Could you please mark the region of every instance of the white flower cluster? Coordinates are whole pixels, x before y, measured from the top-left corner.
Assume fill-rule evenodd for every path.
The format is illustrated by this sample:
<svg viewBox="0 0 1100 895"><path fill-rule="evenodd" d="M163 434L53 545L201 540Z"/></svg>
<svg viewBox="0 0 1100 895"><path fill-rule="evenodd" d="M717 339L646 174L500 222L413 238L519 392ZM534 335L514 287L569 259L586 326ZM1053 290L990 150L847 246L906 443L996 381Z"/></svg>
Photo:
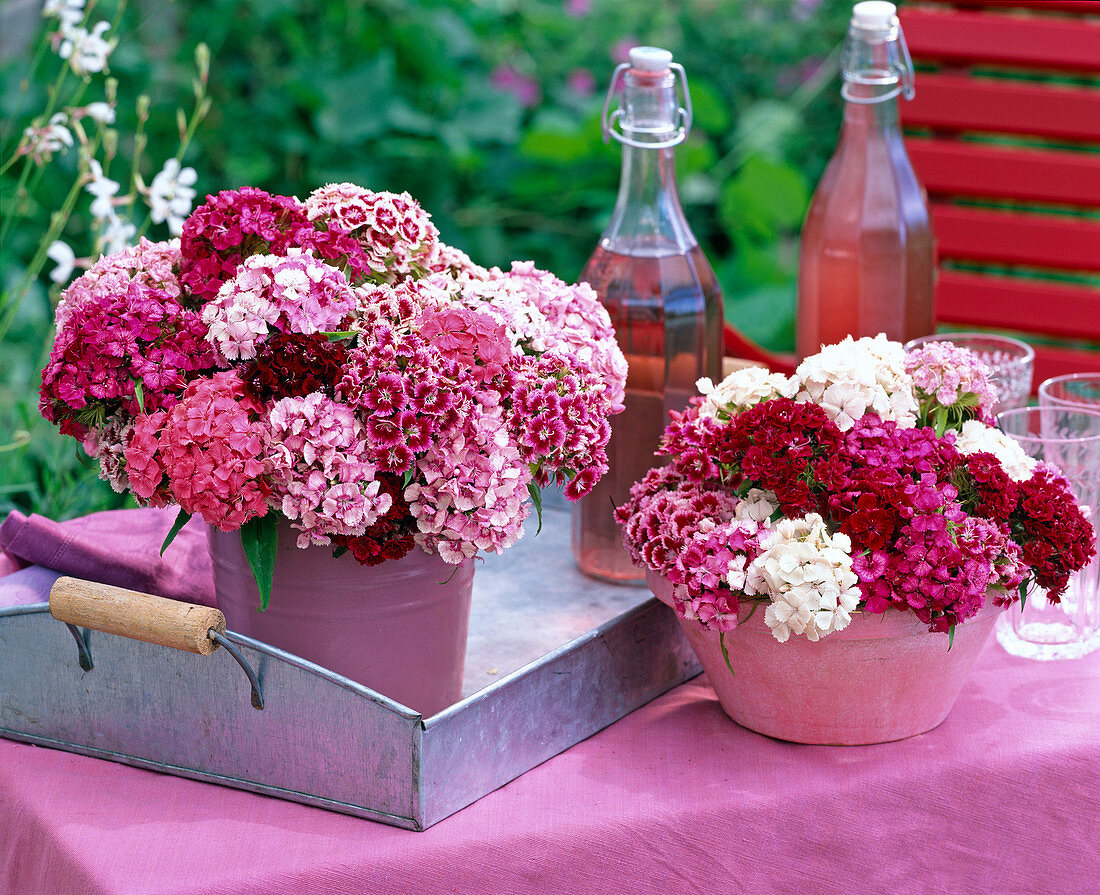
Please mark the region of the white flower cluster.
<svg viewBox="0 0 1100 895"><path fill-rule="evenodd" d="M799 387L798 380L770 372L763 367L751 366L734 371L716 386L708 377L697 380L696 386L705 399L699 410L699 417L727 419L765 400L776 397L794 397Z"/></svg>
<svg viewBox="0 0 1100 895"><path fill-rule="evenodd" d="M89 30L86 26L85 0L46 0L43 7L42 16L48 18L58 17L61 40L56 51L61 58L68 60L74 73L81 76L106 70L108 58L117 41L104 38L111 25L106 21L99 21Z"/></svg>
<svg viewBox="0 0 1100 895"><path fill-rule="evenodd" d="M804 634L811 642L846 627L861 598L857 577L852 569L850 538L841 533L830 535L821 516L809 513L805 518L780 520L770 533L761 537L761 552L748 568L746 579L747 592L770 596L771 602L765 613L765 620L778 642L784 642L793 634Z"/></svg>
<svg viewBox="0 0 1100 895"><path fill-rule="evenodd" d="M842 431L847 431L865 412L874 412L884 421L893 420L903 427L915 427L918 409L911 376L905 372L905 352L901 344L889 341L882 333L873 338L865 337L854 341L850 336L836 344L824 347L821 352L805 359L796 370L796 376L801 383L798 399L818 402Z"/></svg>
<svg viewBox="0 0 1100 895"><path fill-rule="evenodd" d="M1025 481L1030 479L1037 465L1037 461L1026 453L1017 441L1003 432L978 420L968 420L963 425L956 438L955 447L961 454L968 455L981 452L989 453L996 457L1009 477L1015 481Z"/></svg>
<svg viewBox="0 0 1100 895"><path fill-rule="evenodd" d="M96 101L53 114L44 126L26 128L21 152L28 155L39 165L49 161L54 152L63 152L74 145L74 131L79 138L87 168L85 190L93 197L90 209L97 230L96 253L111 254L121 251L130 245L137 233L137 227L128 217L119 214L118 207L132 200L120 195L121 183L107 176L100 161L89 157L88 142L80 120L89 118L103 128L115 123L115 109L110 102ZM45 0L42 17L58 20L53 44L59 57L67 61L72 72L88 81L90 73L106 73L109 58L118 41L106 36L111 24L100 20L89 28L86 0ZM150 208L152 223L167 223L171 236L179 236L195 196L196 172L191 168L181 168L179 160L169 159L154 177L148 189L142 189ZM47 256L57 264L49 277L56 283L68 282L77 263L74 251L60 239L48 246Z"/></svg>

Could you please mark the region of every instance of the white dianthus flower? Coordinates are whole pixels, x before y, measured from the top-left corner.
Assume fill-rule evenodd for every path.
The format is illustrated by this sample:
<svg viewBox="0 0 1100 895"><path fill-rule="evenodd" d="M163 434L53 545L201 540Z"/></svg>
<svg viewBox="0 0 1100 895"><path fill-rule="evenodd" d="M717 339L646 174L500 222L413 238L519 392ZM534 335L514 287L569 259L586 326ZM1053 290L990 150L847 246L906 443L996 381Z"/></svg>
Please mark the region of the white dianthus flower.
<svg viewBox="0 0 1100 895"><path fill-rule="evenodd" d="M784 643L792 634L804 634L811 642L846 627L861 598L857 577L852 569L850 538L841 533L830 535L822 518L815 513L800 519L782 519L761 541L761 551L746 572L746 592L766 595L772 600L765 613L765 620L777 640Z"/></svg>
<svg viewBox="0 0 1100 895"><path fill-rule="evenodd" d="M1025 481L1031 478L1038 462L1026 453L1019 443L1003 432L978 420L967 420L956 437L955 447L961 454L968 455L981 452L989 453L996 457L1008 476L1015 481Z"/></svg>
<svg viewBox="0 0 1100 895"><path fill-rule="evenodd" d="M114 206L114 197L120 188L120 184L106 176L99 161L91 158L89 165L90 180L84 189L94 197L90 209L93 217L105 221L115 215Z"/></svg>
<svg viewBox="0 0 1100 895"><path fill-rule="evenodd" d="M85 0L45 0L41 14L45 18L58 18L61 29L64 31L80 24L85 14L84 10Z"/></svg>
<svg viewBox="0 0 1100 895"><path fill-rule="evenodd" d="M866 337L854 340L849 336L837 344L825 346L818 354L805 358L796 370L796 377L802 385L796 399L820 404L843 432L850 429L856 420L868 412L876 413L883 421L891 420L906 428L915 426L918 410L912 378L905 370L905 353L902 345L880 334L873 338Z"/></svg>
<svg viewBox="0 0 1100 895"><path fill-rule="evenodd" d="M764 368L753 366L736 370L716 385L707 377L698 380L696 386L705 399L699 410L699 417L727 418L770 398L777 397L793 397L798 389L798 381L780 374L771 373Z"/></svg>
<svg viewBox="0 0 1100 895"><path fill-rule="evenodd" d="M115 109L108 103L103 101L98 101L87 104L83 109L84 114L99 124L106 126L114 123L116 118Z"/></svg>
<svg viewBox="0 0 1100 895"><path fill-rule="evenodd" d="M25 145L21 152L31 155L36 164L41 164L45 161L49 161L54 152L62 151L74 145L74 138L68 128L68 116L62 111L51 116L46 125L40 128L28 127L24 132Z"/></svg>
<svg viewBox="0 0 1100 895"><path fill-rule="evenodd" d="M112 211L111 215L103 220L103 227L99 239L102 252L109 255L123 250L131 245L137 233L136 225L127 219L121 217Z"/></svg>
<svg viewBox="0 0 1100 895"><path fill-rule="evenodd" d="M741 520L748 519L758 522L765 522L779 507L779 501L777 495L772 491L755 488L751 488L747 493L738 503L735 509L734 518Z"/></svg>

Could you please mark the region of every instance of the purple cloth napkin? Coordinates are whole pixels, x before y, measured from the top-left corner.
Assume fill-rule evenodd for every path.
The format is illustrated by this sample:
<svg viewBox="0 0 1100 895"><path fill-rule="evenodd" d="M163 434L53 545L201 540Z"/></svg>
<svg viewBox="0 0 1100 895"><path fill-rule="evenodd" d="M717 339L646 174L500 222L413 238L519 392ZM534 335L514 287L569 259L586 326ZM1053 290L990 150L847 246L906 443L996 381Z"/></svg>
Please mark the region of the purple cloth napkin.
<svg viewBox="0 0 1100 895"><path fill-rule="evenodd" d="M205 605L215 605L204 522L198 518L188 521L161 557L160 546L174 522L177 509L118 510L101 512L63 522L57 522L36 514L27 516L17 511L12 511L0 526L0 575L28 565L40 565L74 577L81 577L134 590Z"/></svg>

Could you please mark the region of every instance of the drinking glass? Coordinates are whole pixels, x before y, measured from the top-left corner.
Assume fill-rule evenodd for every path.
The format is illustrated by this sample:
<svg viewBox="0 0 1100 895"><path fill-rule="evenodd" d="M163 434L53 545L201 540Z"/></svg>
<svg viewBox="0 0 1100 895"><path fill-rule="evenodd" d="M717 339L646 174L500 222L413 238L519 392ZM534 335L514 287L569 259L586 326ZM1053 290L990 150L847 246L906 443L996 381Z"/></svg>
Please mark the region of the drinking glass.
<svg viewBox="0 0 1100 895"><path fill-rule="evenodd" d="M990 373L990 381L997 398L993 413L1026 406L1031 389L1035 353L1033 348L1023 341L1006 336L975 332L936 333L911 340L904 345L907 351L932 341L949 341L957 347L968 349L988 366Z"/></svg>
<svg viewBox="0 0 1100 895"><path fill-rule="evenodd" d="M1079 658L1100 647L1100 561L1095 557L1087 567L1073 576L1059 603L1051 603L1042 589L1035 587L1028 595L1025 608L1016 603L997 620L997 639L1010 654L1039 660ZM1018 442L1029 456L1056 465L1066 477L1077 500L1092 524L1095 544L1100 518L1100 411L1049 406L1008 410L996 417L997 426Z"/></svg>
<svg viewBox="0 0 1100 895"><path fill-rule="evenodd" d="M1038 390L1039 407L1050 406L1100 411L1100 373L1075 373L1050 378L1043 381Z"/></svg>

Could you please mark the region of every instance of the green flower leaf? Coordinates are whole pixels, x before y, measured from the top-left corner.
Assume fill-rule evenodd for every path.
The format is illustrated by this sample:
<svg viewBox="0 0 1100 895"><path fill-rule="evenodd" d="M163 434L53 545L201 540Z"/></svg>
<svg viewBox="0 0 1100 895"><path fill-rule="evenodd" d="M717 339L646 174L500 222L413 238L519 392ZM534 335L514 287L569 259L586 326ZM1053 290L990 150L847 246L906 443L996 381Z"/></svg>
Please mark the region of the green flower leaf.
<svg viewBox="0 0 1100 895"><path fill-rule="evenodd" d="M542 523L542 504L541 489L533 482L528 482L527 488L536 512L538 520L538 527L535 535L541 533Z"/></svg>
<svg viewBox="0 0 1100 895"><path fill-rule="evenodd" d="M167 548L172 542L183 527L193 516L180 508L174 521L160 549L160 555L162 556Z"/></svg>
<svg viewBox="0 0 1100 895"><path fill-rule="evenodd" d="M270 598L277 544L276 515L269 511L265 516L252 518L242 526L240 530L242 545L260 594L260 612L267 608Z"/></svg>
<svg viewBox="0 0 1100 895"><path fill-rule="evenodd" d="M736 676L731 664L728 651L725 642L725 630L720 633L720 646L723 658L730 672L731 676Z"/></svg>

